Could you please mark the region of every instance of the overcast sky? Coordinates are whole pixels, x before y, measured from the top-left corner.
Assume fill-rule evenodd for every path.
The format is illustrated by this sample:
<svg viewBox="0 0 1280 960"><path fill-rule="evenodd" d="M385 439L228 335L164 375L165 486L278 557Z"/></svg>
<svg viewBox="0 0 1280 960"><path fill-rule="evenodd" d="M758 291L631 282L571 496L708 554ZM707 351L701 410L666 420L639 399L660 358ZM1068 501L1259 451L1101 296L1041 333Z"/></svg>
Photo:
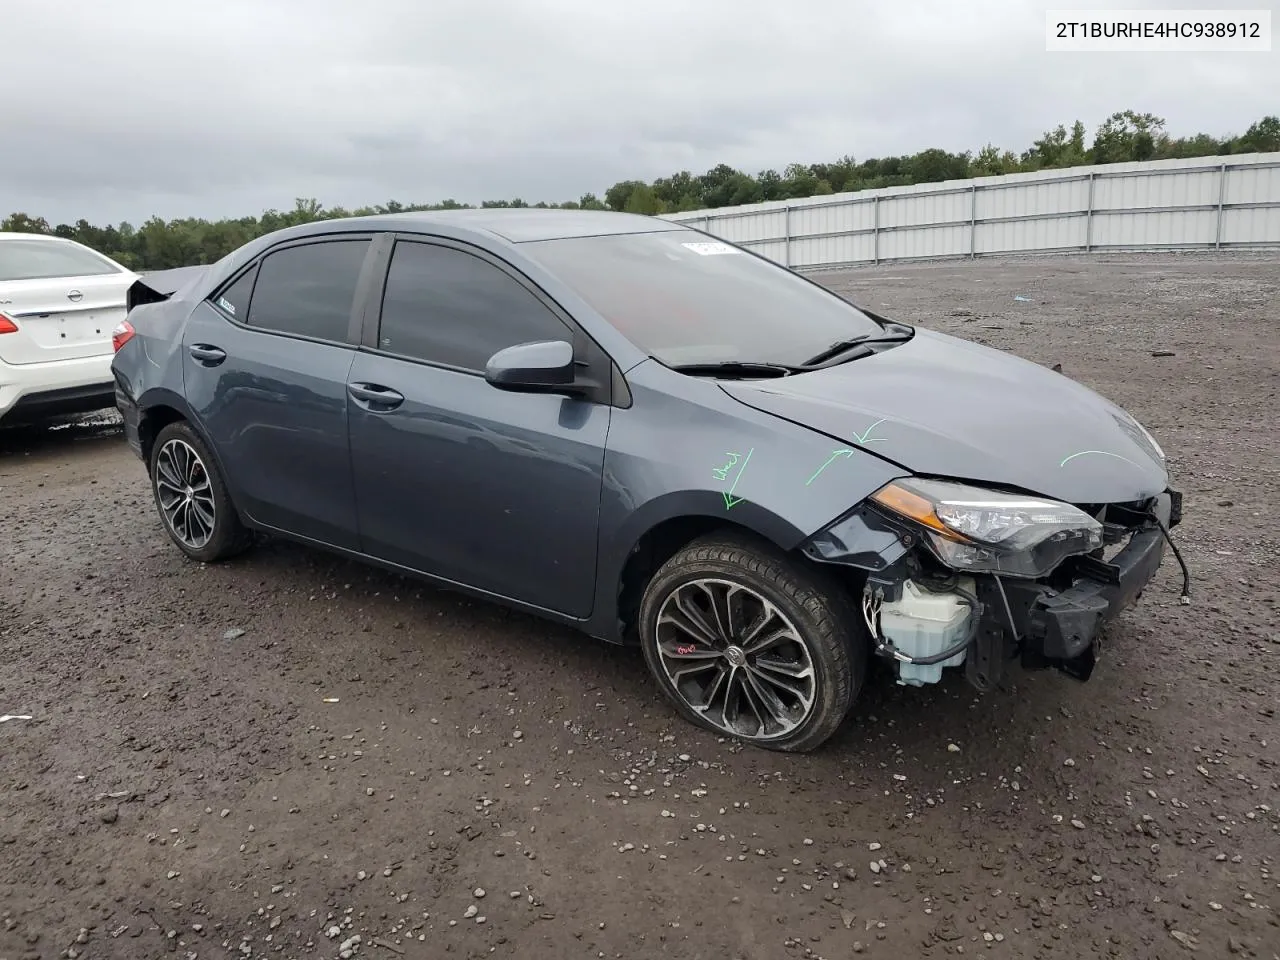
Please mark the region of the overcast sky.
<svg viewBox="0 0 1280 960"><path fill-rule="evenodd" d="M241 216L313 196L326 205L510 198L563 201L629 178L647 179L724 162L752 171L802 162L906 153L929 147L975 149L990 141L1019 152L1046 129L1081 118L1091 130L1112 111L1129 108L1162 115L1171 133L1238 133L1264 115L1280 112L1280 54L1066 54L1045 52L1044 11L1072 4L1018 0L298 0L0 0L4 80L0 84L0 216L19 210L51 221L140 222L150 216ZM1275 13L1280 0L1130 2L1123 7L1267 8Z"/></svg>

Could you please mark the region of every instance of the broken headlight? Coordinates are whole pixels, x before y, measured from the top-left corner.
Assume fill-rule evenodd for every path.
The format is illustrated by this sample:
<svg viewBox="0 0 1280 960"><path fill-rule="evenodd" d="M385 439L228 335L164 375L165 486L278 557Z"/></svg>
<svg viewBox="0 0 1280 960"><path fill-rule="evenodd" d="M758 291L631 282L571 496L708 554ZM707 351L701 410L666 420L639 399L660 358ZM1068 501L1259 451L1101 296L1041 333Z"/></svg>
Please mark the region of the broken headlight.
<svg viewBox="0 0 1280 960"><path fill-rule="evenodd" d="M1067 557L1090 552L1102 545L1102 526L1097 520L1070 504L1049 499L1010 494L953 482L900 478L871 495L871 500L883 509L924 529L928 545L945 565L957 571L996 574L1034 579L1047 574Z"/></svg>

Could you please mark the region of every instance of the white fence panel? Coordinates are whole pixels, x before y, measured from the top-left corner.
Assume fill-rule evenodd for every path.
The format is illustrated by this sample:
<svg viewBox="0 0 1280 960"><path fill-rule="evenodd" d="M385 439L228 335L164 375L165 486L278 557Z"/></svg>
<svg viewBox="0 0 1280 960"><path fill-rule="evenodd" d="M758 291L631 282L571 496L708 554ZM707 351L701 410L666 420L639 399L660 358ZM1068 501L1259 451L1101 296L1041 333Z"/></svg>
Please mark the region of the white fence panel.
<svg viewBox="0 0 1280 960"><path fill-rule="evenodd" d="M857 234L848 233L793 240L791 244L792 265L803 266L830 263L847 263L866 262L875 259L872 233ZM769 256L763 247L752 247L756 252ZM782 258L772 257L779 262L785 262Z"/></svg>
<svg viewBox="0 0 1280 960"><path fill-rule="evenodd" d="M986 255L1043 251L1063 251L1083 248L1086 242L1087 221L1083 211L1073 216L1043 217L1032 219L1010 219L976 224L975 237L976 255Z"/></svg>
<svg viewBox="0 0 1280 960"><path fill-rule="evenodd" d="M791 236L853 233L872 230L875 226L875 211L873 203L863 201L854 203L796 206L791 213Z"/></svg>
<svg viewBox="0 0 1280 960"><path fill-rule="evenodd" d="M1211 247L1214 241L1217 218L1216 208L1205 211L1185 210L1119 213L1112 212L1096 216L1093 231L1095 248L1118 247L1129 249L1147 248L1154 249L1177 247Z"/></svg>
<svg viewBox="0 0 1280 960"><path fill-rule="evenodd" d="M1275 215L1275 211L1262 208L1237 208L1224 210L1222 228L1222 245L1243 246L1261 246L1280 245L1280 217Z"/></svg>
<svg viewBox="0 0 1280 960"><path fill-rule="evenodd" d="M1092 166L878 190L666 215L796 268L1022 253L1123 250L1280 246L1280 153L1271 153Z"/></svg>

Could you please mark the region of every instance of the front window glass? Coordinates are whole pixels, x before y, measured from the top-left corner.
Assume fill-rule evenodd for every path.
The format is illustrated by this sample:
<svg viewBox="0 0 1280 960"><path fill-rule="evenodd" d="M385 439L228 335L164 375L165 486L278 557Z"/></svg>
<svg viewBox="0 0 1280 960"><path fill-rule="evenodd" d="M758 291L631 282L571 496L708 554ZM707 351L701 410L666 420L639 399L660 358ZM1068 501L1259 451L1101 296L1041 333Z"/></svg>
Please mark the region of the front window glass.
<svg viewBox="0 0 1280 960"><path fill-rule="evenodd" d="M530 341L571 339L571 332L536 296L508 274L481 258L451 247L415 242L398 242L395 246L384 293L379 334L379 347L402 356L478 371L483 370L492 354L509 346Z"/></svg>

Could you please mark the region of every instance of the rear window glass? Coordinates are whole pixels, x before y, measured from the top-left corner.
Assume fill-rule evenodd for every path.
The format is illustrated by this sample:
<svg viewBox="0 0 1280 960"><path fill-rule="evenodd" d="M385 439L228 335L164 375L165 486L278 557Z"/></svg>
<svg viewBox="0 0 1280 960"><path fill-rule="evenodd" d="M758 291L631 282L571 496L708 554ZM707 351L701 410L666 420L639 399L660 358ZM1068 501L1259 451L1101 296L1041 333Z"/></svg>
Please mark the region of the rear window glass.
<svg viewBox="0 0 1280 960"><path fill-rule="evenodd" d="M120 273L121 269L106 258L87 248L74 243L34 238L0 239L0 281L47 279L108 275Z"/></svg>

